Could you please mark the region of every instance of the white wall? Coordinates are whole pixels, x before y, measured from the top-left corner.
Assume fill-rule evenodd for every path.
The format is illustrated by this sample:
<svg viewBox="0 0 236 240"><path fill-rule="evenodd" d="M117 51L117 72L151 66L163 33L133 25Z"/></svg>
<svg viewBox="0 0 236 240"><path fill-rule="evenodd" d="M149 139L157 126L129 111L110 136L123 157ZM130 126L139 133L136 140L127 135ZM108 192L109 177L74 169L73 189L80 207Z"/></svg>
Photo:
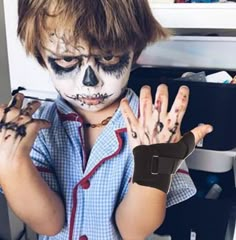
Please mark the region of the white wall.
<svg viewBox="0 0 236 240"><path fill-rule="evenodd" d="M33 58L26 56L25 52L17 36L17 0L3 0L4 4L5 17L6 33L7 42L8 50L10 81L11 81L11 88L15 89L20 86L24 87L28 90L26 94L32 95L36 97L44 97L45 94L47 98L50 97L51 92L55 92L55 91L49 78L48 74Z"/></svg>
<svg viewBox="0 0 236 240"><path fill-rule="evenodd" d="M6 46L5 28L4 21L3 2L3 0L0 0L0 103L8 101L10 97L10 85L8 67L7 49Z"/></svg>

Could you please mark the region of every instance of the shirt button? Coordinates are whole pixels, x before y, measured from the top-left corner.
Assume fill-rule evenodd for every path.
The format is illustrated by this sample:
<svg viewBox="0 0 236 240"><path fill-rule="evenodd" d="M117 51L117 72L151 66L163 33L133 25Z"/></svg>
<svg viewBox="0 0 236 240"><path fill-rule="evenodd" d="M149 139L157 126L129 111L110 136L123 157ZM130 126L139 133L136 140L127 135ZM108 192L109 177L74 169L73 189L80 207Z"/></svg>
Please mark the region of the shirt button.
<svg viewBox="0 0 236 240"><path fill-rule="evenodd" d="M87 189L90 187L90 182L91 181L87 180L81 183L81 187L86 190Z"/></svg>
<svg viewBox="0 0 236 240"><path fill-rule="evenodd" d="M88 240L88 237L85 235L84 235L80 237L79 240Z"/></svg>

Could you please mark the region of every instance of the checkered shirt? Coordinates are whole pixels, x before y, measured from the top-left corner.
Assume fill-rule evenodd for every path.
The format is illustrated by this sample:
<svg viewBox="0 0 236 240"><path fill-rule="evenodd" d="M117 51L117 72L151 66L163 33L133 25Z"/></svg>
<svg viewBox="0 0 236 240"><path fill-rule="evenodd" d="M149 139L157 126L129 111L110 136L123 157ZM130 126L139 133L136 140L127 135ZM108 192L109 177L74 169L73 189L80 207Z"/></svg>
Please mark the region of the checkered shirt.
<svg viewBox="0 0 236 240"><path fill-rule="evenodd" d="M44 179L53 190L60 194L64 201L66 212L66 222L61 232L54 237L39 236L39 240L77 240L81 239L98 240L117 240L121 238L116 226L114 215L117 207L124 197L128 190L128 185L133 174L134 165L133 156L128 144L126 127L119 108L99 136L91 151L90 156L86 156L84 149L84 135L81 117L70 108L62 98L58 97L55 103L49 103L42 106L37 113L37 118L46 119L51 122L51 128L41 130L34 144L31 154L32 160ZM183 164L178 172L173 178L171 187L167 197L167 206L171 206L187 199L194 195L196 191L185 164ZM138 98L133 91L128 89L126 97L129 101L131 107L137 116L139 103Z"/></svg>

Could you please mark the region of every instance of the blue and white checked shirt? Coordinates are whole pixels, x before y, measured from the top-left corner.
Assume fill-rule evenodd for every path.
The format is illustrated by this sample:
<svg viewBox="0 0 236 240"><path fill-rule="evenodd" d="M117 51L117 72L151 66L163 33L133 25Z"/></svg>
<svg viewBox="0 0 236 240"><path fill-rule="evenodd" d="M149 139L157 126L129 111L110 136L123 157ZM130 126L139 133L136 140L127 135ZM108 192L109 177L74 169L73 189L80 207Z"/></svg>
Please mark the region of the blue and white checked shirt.
<svg viewBox="0 0 236 240"><path fill-rule="evenodd" d="M55 103L46 104L40 108L36 117L46 119L51 122L51 128L41 130L34 144L31 154L32 160L44 179L52 189L60 194L64 200L66 211L66 222L64 227L60 233L53 237L40 236L39 240L116 240L121 239L120 235L116 227L114 216L117 207L124 197L128 190L128 185L133 174L134 164L132 152L129 147L125 124L119 108L116 112L97 140L91 151L90 155L86 156L84 149L84 136L82 124L82 120L79 115L72 110L65 102L62 98L58 97ZM170 191L168 194L167 206L171 206L187 199L195 194L196 190L187 170L186 165L183 165L173 179ZM126 96L135 114L137 115L139 102L138 98L133 91L129 89Z"/></svg>

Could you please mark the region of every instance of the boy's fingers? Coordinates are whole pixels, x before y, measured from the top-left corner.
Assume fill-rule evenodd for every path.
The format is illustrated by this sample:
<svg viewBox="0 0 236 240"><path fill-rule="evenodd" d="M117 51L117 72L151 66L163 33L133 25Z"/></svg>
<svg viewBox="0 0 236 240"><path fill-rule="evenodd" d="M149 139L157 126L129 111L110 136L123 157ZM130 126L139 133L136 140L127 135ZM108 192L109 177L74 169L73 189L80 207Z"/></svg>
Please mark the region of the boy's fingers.
<svg viewBox="0 0 236 240"><path fill-rule="evenodd" d="M21 146L25 149L27 148L28 151L30 151L34 141L36 138L38 134L38 133L41 129L48 128L51 126L50 122L49 122L46 120L38 119L34 119L33 121L28 124L24 125L26 126L26 136L23 136L21 139Z"/></svg>
<svg viewBox="0 0 236 240"><path fill-rule="evenodd" d="M0 104L0 108L6 108L7 106L7 104Z"/></svg>
<svg viewBox="0 0 236 240"><path fill-rule="evenodd" d="M8 105L8 107L11 107L9 108L14 107L19 109L20 107L21 109L24 99L24 95L20 93L16 93L18 94L14 95Z"/></svg>
<svg viewBox="0 0 236 240"><path fill-rule="evenodd" d="M120 105L122 114L124 118L125 123L127 128L127 132L129 139L131 145L130 145L132 149L136 146L140 144L139 134L138 127L138 120L130 107L127 99L123 98L125 99L122 99Z"/></svg>
<svg viewBox="0 0 236 240"><path fill-rule="evenodd" d="M168 105L168 89L167 85L163 84L162 84L157 87L155 99L154 106L158 113L160 113L161 116L165 117L167 113Z"/></svg>
<svg viewBox="0 0 236 240"><path fill-rule="evenodd" d="M21 115L29 116L33 116L31 115L37 111L37 110L41 105L42 104L38 101L31 101L33 102L29 102L25 108L21 109Z"/></svg>
<svg viewBox="0 0 236 240"><path fill-rule="evenodd" d="M144 128L148 125L148 121L150 121L152 114L153 105L152 104L151 88L148 86L144 86L141 88L140 95L140 114L141 126L145 127Z"/></svg>
<svg viewBox="0 0 236 240"><path fill-rule="evenodd" d="M0 122L2 119L3 114L4 116L4 111L7 106L7 104L1 104L0 107Z"/></svg>
<svg viewBox="0 0 236 240"><path fill-rule="evenodd" d="M186 86L181 86L179 89L173 104L169 113L170 116L175 116L177 113L178 117L178 122L181 123L187 107L189 98L189 88ZM174 118L175 120L175 117Z"/></svg>
<svg viewBox="0 0 236 240"><path fill-rule="evenodd" d="M24 97L24 95L20 93L19 93L12 97L12 98L10 102L6 105L2 104L0 110L0 121L6 123L13 120L18 115L19 115L20 108L21 108L23 103Z"/></svg>
<svg viewBox="0 0 236 240"><path fill-rule="evenodd" d="M128 122L130 126L136 126L137 124L137 120L131 108L130 107L128 102L125 98L121 100L120 105L122 114L125 119L125 121L127 121Z"/></svg>
<svg viewBox="0 0 236 240"><path fill-rule="evenodd" d="M191 130L191 131L194 135L195 139L195 143L196 145L209 133L213 131L213 127L211 125L207 124L203 124L199 126Z"/></svg>
<svg viewBox="0 0 236 240"><path fill-rule="evenodd" d="M129 136L133 138L133 139L137 139L138 135L138 121L131 108L130 107L128 102L127 99L122 99L120 105L122 114L125 120L126 125Z"/></svg>
<svg viewBox="0 0 236 240"><path fill-rule="evenodd" d="M30 129L31 130L32 128L32 131L29 131L29 136L32 132L32 134L35 133L36 133L37 136L38 131L45 128L49 128L51 126L50 122L46 121L48 120L40 119L33 119L32 123L29 123L28 127L26 123L26 127Z"/></svg>
<svg viewBox="0 0 236 240"><path fill-rule="evenodd" d="M18 125L13 124L11 129L7 130L5 128L1 135L0 136L1 145L5 143L6 150L7 148L11 151L4 151L6 152L10 152L13 157L17 150L18 154L18 158L20 156L24 156L28 155L31 150L32 146L37 135L40 129L44 128L48 128L50 127L50 123L48 121L44 120L31 120L27 122L29 123Z"/></svg>

